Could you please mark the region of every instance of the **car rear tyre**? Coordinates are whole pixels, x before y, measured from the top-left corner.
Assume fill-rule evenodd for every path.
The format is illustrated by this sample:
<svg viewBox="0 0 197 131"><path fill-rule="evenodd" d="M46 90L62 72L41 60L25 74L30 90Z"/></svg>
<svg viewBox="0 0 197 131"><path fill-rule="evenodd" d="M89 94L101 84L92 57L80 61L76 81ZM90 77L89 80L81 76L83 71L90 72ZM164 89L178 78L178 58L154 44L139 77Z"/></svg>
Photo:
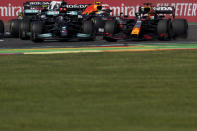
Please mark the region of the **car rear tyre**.
<svg viewBox="0 0 197 131"><path fill-rule="evenodd" d="M35 42L41 42L44 40L40 38L37 36L40 34L42 34L42 30L43 26L42 22L33 22L31 25L31 40Z"/></svg>
<svg viewBox="0 0 197 131"><path fill-rule="evenodd" d="M103 22L102 17L94 17L93 19L94 25L97 31L99 28L103 28L104 26L104 20Z"/></svg>
<svg viewBox="0 0 197 131"><path fill-rule="evenodd" d="M90 40L94 40L95 39L94 26L93 22L91 21L85 21L84 23L83 21L83 26L82 27L84 35L85 34L89 34L90 36L91 37L87 39Z"/></svg>
<svg viewBox="0 0 197 131"><path fill-rule="evenodd" d="M105 23L104 30L104 39L109 42L115 42L118 40L113 38L112 38L106 35L112 34L111 35L119 33L120 29L120 27L117 21L115 20L110 20L112 21L108 21Z"/></svg>
<svg viewBox="0 0 197 131"><path fill-rule="evenodd" d="M174 19L172 23L173 33L174 31L174 37L176 37L187 38L188 32L188 23L186 19Z"/></svg>
<svg viewBox="0 0 197 131"><path fill-rule="evenodd" d="M114 34L119 33L120 28L118 22L115 20L110 20L112 21L108 21L105 23L104 30L105 33Z"/></svg>
<svg viewBox="0 0 197 131"><path fill-rule="evenodd" d="M172 34L172 25L170 20L167 20L163 19L165 20L160 20L157 26L157 32L159 36L158 35L159 39L160 40L171 40Z"/></svg>
<svg viewBox="0 0 197 131"><path fill-rule="evenodd" d="M10 23L10 31L11 35L13 35L15 37L19 37L19 29L21 21L22 20L16 20L18 19L14 20L11 20Z"/></svg>
<svg viewBox="0 0 197 131"><path fill-rule="evenodd" d="M25 40L29 38L30 37L26 34L29 32L30 32L30 21L24 20L23 20L20 25L19 36L20 39Z"/></svg>

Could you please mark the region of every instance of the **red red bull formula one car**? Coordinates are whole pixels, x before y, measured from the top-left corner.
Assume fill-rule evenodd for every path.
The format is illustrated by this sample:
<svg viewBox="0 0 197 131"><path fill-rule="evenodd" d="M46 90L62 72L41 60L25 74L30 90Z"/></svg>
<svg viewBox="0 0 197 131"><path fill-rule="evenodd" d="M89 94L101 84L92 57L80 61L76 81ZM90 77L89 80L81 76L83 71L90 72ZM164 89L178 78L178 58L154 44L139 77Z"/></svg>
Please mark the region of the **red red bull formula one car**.
<svg viewBox="0 0 197 131"><path fill-rule="evenodd" d="M175 19L175 11L174 7L166 6L158 7L154 6L153 7L151 3L145 3L144 6L140 7L138 13L136 13L136 17L133 19L129 19L126 17L119 17L118 19L114 20L110 20L106 22L104 29L104 39L112 42L116 41L120 39L143 40L150 40L154 39L165 40L169 40L174 39L178 37L187 38L188 26L187 20L185 19Z"/></svg>

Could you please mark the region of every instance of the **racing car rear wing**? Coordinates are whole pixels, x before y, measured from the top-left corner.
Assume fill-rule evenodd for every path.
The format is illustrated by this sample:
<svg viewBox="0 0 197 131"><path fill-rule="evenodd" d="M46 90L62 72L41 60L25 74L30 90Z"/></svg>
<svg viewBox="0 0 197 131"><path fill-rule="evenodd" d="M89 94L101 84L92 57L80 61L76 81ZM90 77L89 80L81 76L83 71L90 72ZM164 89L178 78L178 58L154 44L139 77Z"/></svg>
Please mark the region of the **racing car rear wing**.
<svg viewBox="0 0 197 131"><path fill-rule="evenodd" d="M172 15L173 18L175 18L175 8L172 6L160 6L156 7L153 7L154 10L156 14L168 14Z"/></svg>
<svg viewBox="0 0 197 131"><path fill-rule="evenodd" d="M139 12L140 14L149 13L150 12L151 14L151 12L155 14L164 14L162 15L168 14L173 15L171 16L175 17L175 8L172 6L151 6L151 4L150 3L146 4L148 3L144 4L147 5L145 7L141 7L139 8Z"/></svg>
<svg viewBox="0 0 197 131"><path fill-rule="evenodd" d="M73 4L69 4L67 5L66 6L67 10L70 11L81 11L85 9L90 5L88 4L79 4L71 5Z"/></svg>
<svg viewBox="0 0 197 131"><path fill-rule="evenodd" d="M40 7L38 6L49 5L50 5L51 2L49 1L27 1L29 2L25 2L24 5L36 6Z"/></svg>
<svg viewBox="0 0 197 131"><path fill-rule="evenodd" d="M49 1L27 1L29 2L25 2L24 5L23 3L24 9L33 8L38 8L41 7L39 8L44 7L48 7L49 6L51 2Z"/></svg>
<svg viewBox="0 0 197 131"><path fill-rule="evenodd" d="M23 13L27 15L34 15L40 13L42 9L49 7L49 6L51 2L49 1L27 1L29 2L25 2L23 5L24 9Z"/></svg>
<svg viewBox="0 0 197 131"><path fill-rule="evenodd" d="M175 10L176 9L172 6L160 6L156 7L153 7L153 10L156 12L154 13L161 14L174 14Z"/></svg>
<svg viewBox="0 0 197 131"><path fill-rule="evenodd" d="M152 3L144 3L144 6L152 7L155 12L155 13L162 14L173 14L175 12L175 8L172 6L152 6Z"/></svg>

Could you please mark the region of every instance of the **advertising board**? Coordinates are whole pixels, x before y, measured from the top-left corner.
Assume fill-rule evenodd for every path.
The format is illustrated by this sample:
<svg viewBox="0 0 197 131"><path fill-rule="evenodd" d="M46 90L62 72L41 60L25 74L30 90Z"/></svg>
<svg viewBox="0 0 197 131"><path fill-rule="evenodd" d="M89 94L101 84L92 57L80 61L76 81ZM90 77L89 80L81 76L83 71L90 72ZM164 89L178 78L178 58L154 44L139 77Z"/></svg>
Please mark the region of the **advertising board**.
<svg viewBox="0 0 197 131"><path fill-rule="evenodd" d="M100 0L106 8L110 8L112 11L112 15L117 16L119 16L121 13L130 17L134 17L136 12L138 11L139 6L143 5L143 3L151 2L153 5L160 6L174 6L175 8L175 13L177 18L185 18L190 22L197 22L197 0L151 0L136 0L138 1L132 0ZM1 19L6 22L17 17L20 12L22 12L23 8L23 3L27 1L42 1L42 0L0 0L0 19ZM67 3L70 4L92 4L95 2L92 0L74 0L76 1L71 0L67 0ZM44 0L43 1L47 1L48 0ZM62 0L58 0L60 1Z"/></svg>

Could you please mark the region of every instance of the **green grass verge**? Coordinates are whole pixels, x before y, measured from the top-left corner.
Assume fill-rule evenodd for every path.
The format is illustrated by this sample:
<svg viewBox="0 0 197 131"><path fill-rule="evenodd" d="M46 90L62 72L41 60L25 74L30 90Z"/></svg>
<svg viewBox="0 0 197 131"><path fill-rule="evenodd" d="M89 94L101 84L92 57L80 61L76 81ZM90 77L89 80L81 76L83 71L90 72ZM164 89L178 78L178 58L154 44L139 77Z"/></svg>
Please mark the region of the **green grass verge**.
<svg viewBox="0 0 197 131"><path fill-rule="evenodd" d="M3 131L196 131L197 129L197 51L173 51L151 52L104 53L61 54L53 55L28 55L0 56L0 130Z"/></svg>

